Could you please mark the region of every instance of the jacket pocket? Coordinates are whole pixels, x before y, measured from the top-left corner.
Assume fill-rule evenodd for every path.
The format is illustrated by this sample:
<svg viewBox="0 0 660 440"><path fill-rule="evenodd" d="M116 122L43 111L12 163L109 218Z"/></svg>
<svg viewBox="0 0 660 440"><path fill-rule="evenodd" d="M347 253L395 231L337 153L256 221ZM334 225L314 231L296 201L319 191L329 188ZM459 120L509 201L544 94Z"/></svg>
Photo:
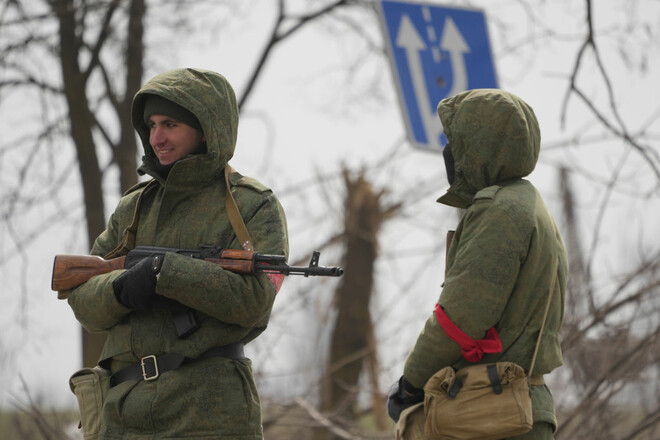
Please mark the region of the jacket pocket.
<svg viewBox="0 0 660 440"><path fill-rule="evenodd" d="M93 368L86 368L76 371L71 377L69 382L71 390L75 395L78 401L81 419L80 423L84 436L84 440L97 440L101 426L102 412L104 403L110 388L110 372L99 367Z"/></svg>

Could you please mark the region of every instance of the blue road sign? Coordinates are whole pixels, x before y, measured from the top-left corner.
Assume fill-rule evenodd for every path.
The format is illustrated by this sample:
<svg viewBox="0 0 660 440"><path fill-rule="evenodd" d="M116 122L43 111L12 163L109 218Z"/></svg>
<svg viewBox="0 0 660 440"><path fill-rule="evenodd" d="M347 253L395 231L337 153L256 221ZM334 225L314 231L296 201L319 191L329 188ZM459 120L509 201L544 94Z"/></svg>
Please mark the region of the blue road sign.
<svg viewBox="0 0 660 440"><path fill-rule="evenodd" d="M413 2L380 0L381 19L409 137L414 146L433 151L441 151L446 142L436 110L439 101L463 91L478 88L498 88L484 12L479 10L455 8Z"/></svg>

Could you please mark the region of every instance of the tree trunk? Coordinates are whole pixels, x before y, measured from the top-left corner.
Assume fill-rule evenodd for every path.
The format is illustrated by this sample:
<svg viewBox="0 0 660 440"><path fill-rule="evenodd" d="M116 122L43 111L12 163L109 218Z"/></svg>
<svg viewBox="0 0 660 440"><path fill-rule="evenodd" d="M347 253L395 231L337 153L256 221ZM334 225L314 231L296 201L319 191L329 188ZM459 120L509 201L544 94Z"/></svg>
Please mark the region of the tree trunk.
<svg viewBox="0 0 660 440"><path fill-rule="evenodd" d="M143 61L144 45L143 41L144 31L144 25L143 20L146 13L145 0L134 0L130 3L129 14L128 33L126 51L126 68L125 95L118 108L118 115L120 120L121 130L120 141L115 150L115 158L120 171L120 185L122 193L137 183L137 155L138 147L135 132L132 123L131 113L132 99L141 86L143 74Z"/></svg>
<svg viewBox="0 0 660 440"><path fill-rule="evenodd" d="M78 159L79 172L81 179L87 224L87 236L89 247L105 227L104 199L102 187L102 174L99 165L92 133L93 122L88 105L85 80L78 61L80 41L75 32L77 28L75 17L75 8L72 0L63 0L52 3L59 20L60 56L63 82L69 115L71 136L74 143ZM105 334L90 334L83 330L83 366L90 366L96 365L105 338Z"/></svg>
<svg viewBox="0 0 660 440"><path fill-rule="evenodd" d="M377 359L373 334L373 325L369 308L374 282L373 278L374 267L378 252L378 234L383 223L389 216L389 212L381 207L380 198L382 194L375 193L370 183L361 175L352 181L345 170L344 175L347 190L345 224L346 255L343 263L347 270L335 295L335 306L337 310L337 317L331 340L329 357L324 378L321 403L322 411L337 416L351 419L355 417L354 403L359 389L359 379L366 361L370 367L366 372L372 376L377 372ZM377 377L371 377L370 384L377 383ZM331 438L320 432L318 438Z"/></svg>

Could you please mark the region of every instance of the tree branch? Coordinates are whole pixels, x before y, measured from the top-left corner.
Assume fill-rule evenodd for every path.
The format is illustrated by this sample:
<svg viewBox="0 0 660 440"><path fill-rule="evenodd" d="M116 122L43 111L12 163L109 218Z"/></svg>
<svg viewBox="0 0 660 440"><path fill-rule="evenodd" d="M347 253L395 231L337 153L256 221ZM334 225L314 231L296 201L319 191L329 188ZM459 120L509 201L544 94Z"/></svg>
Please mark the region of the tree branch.
<svg viewBox="0 0 660 440"><path fill-rule="evenodd" d="M642 145L634 139L627 128L618 110L611 81L602 61L595 39L595 34L592 11L592 0L585 0L587 33L585 39L578 52L570 79L569 86L563 101L561 115L561 128L565 127L568 103L571 95L574 94L578 96L605 128L621 139L627 144L639 152L656 176L657 182L654 192L660 188L660 167L657 154L651 149ZM591 49L594 55L597 66L606 88L610 109L618 127L608 119L580 89L577 84L577 78L581 69L582 61L587 49ZM651 155L657 156L655 161Z"/></svg>
<svg viewBox="0 0 660 440"><path fill-rule="evenodd" d="M320 17L336 8L347 4L347 0L339 0L326 6L315 12L306 15L295 17L287 17L285 11L285 0L278 0L278 14L270 38L261 54L254 70L247 83L246 87L238 101L239 110L243 108L245 103L250 95L267 61L276 45L299 30L305 25ZM280 33L280 29L286 19L293 19L297 22L287 31Z"/></svg>

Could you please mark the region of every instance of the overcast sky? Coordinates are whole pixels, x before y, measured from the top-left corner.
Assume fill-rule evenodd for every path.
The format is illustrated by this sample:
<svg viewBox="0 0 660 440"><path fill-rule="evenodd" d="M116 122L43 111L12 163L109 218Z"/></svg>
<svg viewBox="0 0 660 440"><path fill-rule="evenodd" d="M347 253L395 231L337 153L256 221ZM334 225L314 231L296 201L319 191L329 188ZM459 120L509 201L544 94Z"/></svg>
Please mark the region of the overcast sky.
<svg viewBox="0 0 660 440"><path fill-rule="evenodd" d="M363 39L333 20L305 30L276 49L242 114L237 151L231 164L241 172L264 181L280 196L290 222L292 260L305 258L323 237L337 231L341 220L341 180L329 180L325 193L316 186L317 176L336 176L344 163L354 169L393 157L384 171L371 175L377 187L387 187L392 199L411 191L430 194L403 218L388 224L381 238L381 253L386 257L398 252L411 256L400 260L387 258L379 262L378 289L385 292L373 305L382 338L395 341L398 348L380 353L392 381L400 374L404 357L438 295L443 263L438 248L444 240L444 231L456 224L456 212L434 202L446 188L441 156L412 148L405 140L404 125L388 60L368 50ZM540 163L529 179L539 187L553 214L560 217L556 166L563 164L574 170L586 243L605 188L586 176L604 182L623 160L622 182L627 191L614 194L605 223L605 243L610 251L598 255L598 268L606 276L635 260L640 249L657 243L660 208L657 191L645 200L633 194L633 190L653 188L654 176L640 156L615 141L602 141L610 136L575 96L570 99L565 126L560 124L562 106L575 59L584 31L582 2L569 1L543 2L529 10L526 1L470 1L486 13L499 86L522 96L535 110L541 125L543 141ZM88 252L81 223L73 226L52 228L47 237L31 244L29 268L16 257L0 267L2 281L0 401L1 406L25 401L20 378L28 383L33 394L50 404L74 405L67 381L80 362L79 328L67 304L49 290L52 259L56 253ZM660 26L660 4L656 1L602 0L593 3L599 49L614 88L621 116L633 134L644 128L653 136L656 152L660 132L657 120L660 39L649 38L642 25ZM169 44L173 37L161 31L149 33L147 78L168 68L188 66L211 69L225 74L240 95L272 22L272 0L245 2L233 20L199 16L198 33ZM323 320L331 318L322 311L329 302L332 284L297 279L287 281L278 296L271 329L247 349L255 359L255 369L277 374L277 367L291 381L291 367L284 362L263 366L265 345L319 351L318 343L303 330L318 319L307 312L294 323L279 317L294 304L317 311ZM603 83L592 57L588 57L578 79L581 87L611 118ZM436 269L419 274L421 281L402 299L394 299L409 276L393 270L393 261L412 271L425 262ZM381 45L381 29L375 14L361 13L351 19L372 40ZM0 104L0 133L15 133L22 113ZM399 319L418 323L395 335L383 324ZM3 256L14 246L7 225L2 225L0 245ZM340 255L337 249L322 255L321 265L335 265ZM564 147L573 138L588 140L578 147ZM308 303L302 305L298 291L308 291ZM636 29L628 38L620 38L628 25ZM404 311L392 317L392 304ZM266 377L262 383L275 387ZM75 175L69 183L75 188Z"/></svg>

